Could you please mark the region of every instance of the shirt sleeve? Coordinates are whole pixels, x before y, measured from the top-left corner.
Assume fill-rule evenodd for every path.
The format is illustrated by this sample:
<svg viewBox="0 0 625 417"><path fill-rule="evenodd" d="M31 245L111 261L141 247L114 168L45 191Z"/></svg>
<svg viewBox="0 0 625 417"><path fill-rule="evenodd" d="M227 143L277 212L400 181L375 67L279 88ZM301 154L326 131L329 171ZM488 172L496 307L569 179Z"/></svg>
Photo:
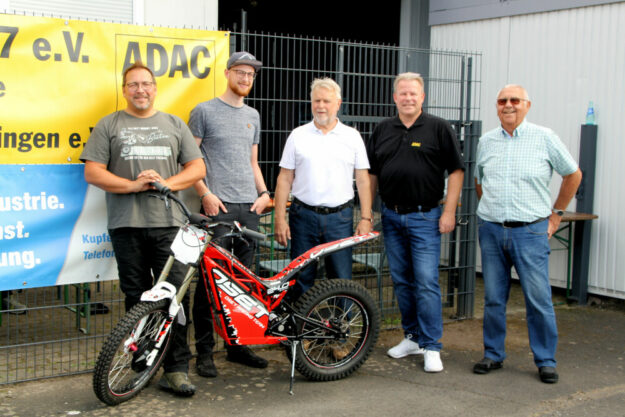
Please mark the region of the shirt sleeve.
<svg viewBox="0 0 625 417"><path fill-rule="evenodd" d="M464 171L465 167L456 133L449 123L444 123L442 129L441 133L444 141L443 145L447 156L446 167L448 174L460 169Z"/></svg>
<svg viewBox="0 0 625 417"><path fill-rule="evenodd" d="M180 154L178 158L179 163L183 165L193 160L198 159L203 157L195 139L190 129L181 119L176 119L179 125L181 141L180 146Z"/></svg>
<svg viewBox="0 0 625 417"><path fill-rule="evenodd" d="M255 133L253 141L253 144L257 144L257 146L260 142L260 134L261 130L260 117L258 112L254 108L255 118L254 116Z"/></svg>
<svg viewBox="0 0 625 417"><path fill-rule="evenodd" d="M367 156L367 152L365 146L364 141L358 131L355 131L356 158L355 159L355 169L369 169L370 167L369 161Z"/></svg>
<svg viewBox="0 0 625 417"><path fill-rule="evenodd" d="M295 147L294 142L295 140L292 132L287 139L279 166L283 168L288 169L295 170Z"/></svg>
<svg viewBox="0 0 625 417"><path fill-rule="evenodd" d="M549 133L547 143L547 148L551 165L556 172L562 176L570 175L578 170L578 165L571 155L566 147L558 136L554 132Z"/></svg>
<svg viewBox="0 0 625 417"><path fill-rule="evenodd" d="M481 184L482 182L483 172L481 164L480 158L482 154L481 144L483 143L482 139L481 137L477 144L476 159L474 174L474 177L477 182L477 184Z"/></svg>
<svg viewBox="0 0 625 417"><path fill-rule="evenodd" d="M370 164L369 173L373 175L379 176L379 167L375 152L375 144L377 140L379 133L379 129L380 123L374 129L368 140L366 144L366 150L369 163Z"/></svg>
<svg viewBox="0 0 625 417"><path fill-rule="evenodd" d="M191 132L194 137L204 138L206 136L204 118L203 116L204 114L200 104L197 104L191 112L190 115L188 126Z"/></svg>
<svg viewBox="0 0 625 417"><path fill-rule="evenodd" d="M110 137L106 127L108 125L105 121L105 119L101 119L96 125L91 133L89 138L80 156L80 160L84 162L91 161L108 165L110 161Z"/></svg>

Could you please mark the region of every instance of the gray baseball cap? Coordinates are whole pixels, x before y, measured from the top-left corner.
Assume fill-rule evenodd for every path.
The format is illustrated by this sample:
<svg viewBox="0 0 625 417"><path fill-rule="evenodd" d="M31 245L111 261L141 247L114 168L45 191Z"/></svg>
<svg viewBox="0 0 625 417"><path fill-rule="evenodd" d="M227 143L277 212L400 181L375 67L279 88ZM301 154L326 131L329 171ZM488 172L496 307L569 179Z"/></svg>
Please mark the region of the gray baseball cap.
<svg viewBox="0 0 625 417"><path fill-rule="evenodd" d="M253 67L257 72L262 66L262 62L257 60L256 60L255 56L245 51L236 52L231 55L227 62L227 70L234 66L239 65L249 65Z"/></svg>

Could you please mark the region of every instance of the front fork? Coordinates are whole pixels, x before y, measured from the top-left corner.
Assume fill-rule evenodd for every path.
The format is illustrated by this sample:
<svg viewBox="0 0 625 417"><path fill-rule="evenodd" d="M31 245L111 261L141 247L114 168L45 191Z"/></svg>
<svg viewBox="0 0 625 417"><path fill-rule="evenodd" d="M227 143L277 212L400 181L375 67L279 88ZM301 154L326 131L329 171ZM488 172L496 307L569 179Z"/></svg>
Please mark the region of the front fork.
<svg viewBox="0 0 625 417"><path fill-rule="evenodd" d="M165 284L175 260L174 256L170 255L156 283L153 288L142 295L142 301L153 302L166 298L171 299L168 310L168 319L162 322L158 330L158 340L152 351L148 356L147 362L148 366L151 364L166 337L171 330L173 321L178 314L182 311L182 318L178 319L183 324L186 320L182 306L182 301L187 290L196 271L196 267L190 266L184 278L180 288L176 289L174 285L170 283ZM133 352L137 350L136 340L138 335L142 334L148 317L143 317L139 322L133 333L124 343L126 352ZM159 291L160 287L165 290Z"/></svg>

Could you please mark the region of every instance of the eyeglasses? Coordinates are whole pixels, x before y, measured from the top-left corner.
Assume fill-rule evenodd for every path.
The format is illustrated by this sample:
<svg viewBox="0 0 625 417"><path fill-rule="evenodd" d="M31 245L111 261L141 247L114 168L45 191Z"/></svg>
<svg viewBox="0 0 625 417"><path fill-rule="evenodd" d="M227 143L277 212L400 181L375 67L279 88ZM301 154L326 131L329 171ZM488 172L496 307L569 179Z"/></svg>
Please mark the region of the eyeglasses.
<svg viewBox="0 0 625 417"><path fill-rule="evenodd" d="M506 104L509 100L512 105L516 105L520 104L521 101L528 101L528 100L520 98L514 97L510 98L501 98L497 99L497 104L501 106L507 105Z"/></svg>
<svg viewBox="0 0 625 417"><path fill-rule="evenodd" d="M155 82L129 82L131 83L126 83L126 86L130 91L134 91L138 90L139 86L141 86L143 90L150 90L155 86Z"/></svg>
<svg viewBox="0 0 625 417"><path fill-rule="evenodd" d="M243 79L244 78L248 78L255 79L257 74L254 72L248 72L241 70L235 70L237 69L233 70L238 77L239 78Z"/></svg>

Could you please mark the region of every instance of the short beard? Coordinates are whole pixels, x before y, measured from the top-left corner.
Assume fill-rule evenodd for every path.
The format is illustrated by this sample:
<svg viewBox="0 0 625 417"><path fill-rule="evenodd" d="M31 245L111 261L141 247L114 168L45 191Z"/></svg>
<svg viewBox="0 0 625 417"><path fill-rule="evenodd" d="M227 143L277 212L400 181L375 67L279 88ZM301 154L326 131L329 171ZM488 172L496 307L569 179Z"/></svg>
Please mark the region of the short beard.
<svg viewBox="0 0 625 417"><path fill-rule="evenodd" d="M237 95L243 97L247 97L251 91L252 85L251 85L246 89L245 90L240 87L239 86L236 82L230 82L229 85L230 89Z"/></svg>
<svg viewBox="0 0 625 417"><path fill-rule="evenodd" d="M324 117L324 120L319 120L321 119L317 116L314 116L314 120L318 125L323 126L327 126L331 124L335 119L336 121L336 117L332 118L331 116L326 115L326 117Z"/></svg>
<svg viewBox="0 0 625 417"><path fill-rule="evenodd" d="M148 95L146 103L144 105L140 105L134 100L134 96L133 99L131 101L132 104L136 109L141 110L145 110L149 109L151 105L151 101Z"/></svg>

